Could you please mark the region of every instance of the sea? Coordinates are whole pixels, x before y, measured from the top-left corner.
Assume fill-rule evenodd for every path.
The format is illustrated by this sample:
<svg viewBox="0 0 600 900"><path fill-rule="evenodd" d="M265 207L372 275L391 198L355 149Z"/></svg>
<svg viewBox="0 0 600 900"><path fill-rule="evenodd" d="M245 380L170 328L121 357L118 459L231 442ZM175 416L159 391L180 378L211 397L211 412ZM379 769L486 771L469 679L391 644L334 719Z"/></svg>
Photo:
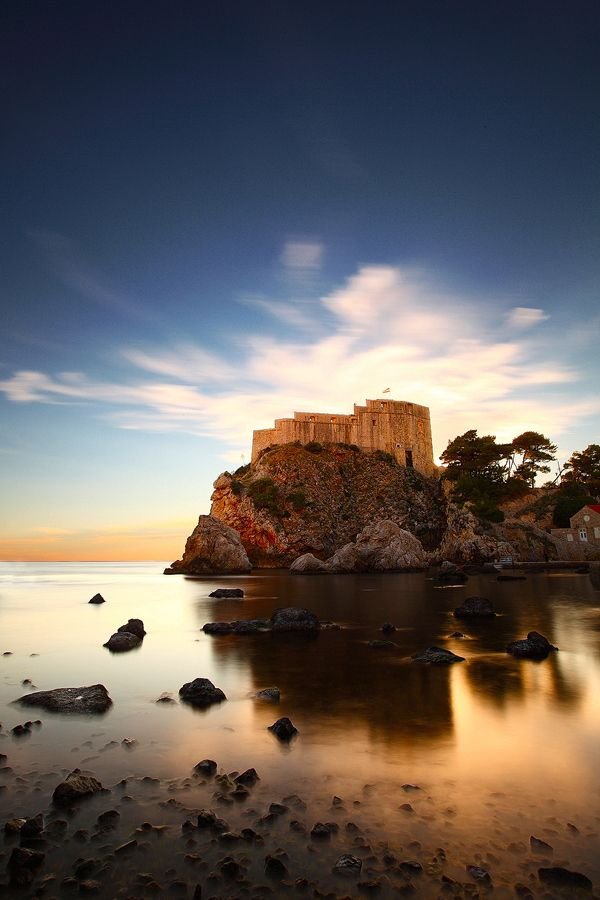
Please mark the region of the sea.
<svg viewBox="0 0 600 900"><path fill-rule="evenodd" d="M97 897L191 896L198 885L203 897L284 896L307 890L310 896L474 896L515 897L515 887L539 897L579 897L578 888L541 880L540 871L559 867L584 874L600 891L600 597L587 576L573 571L529 574L523 581L498 582L493 575L473 576L463 587L440 589L426 573L300 576L273 569L235 577L163 576L164 561L136 563L0 563L0 754L0 821L42 813L46 824L66 820L39 838L46 859L22 894L51 896L70 896L86 879ZM201 631L205 622L264 617L285 606L301 606L338 625L315 636L267 634L210 636ZM21 707L13 702L28 691L105 684L114 705L102 716L67 716ZM107 789L65 814L52 805L53 788L75 767L93 773ZM202 676L223 690L228 700L201 712L179 701L179 687ZM541 662L514 659L505 652L506 644L536 629L560 649ZM113 655L102 644L130 618L142 618L147 634L140 648ZM499 614L490 621L459 623L452 611L466 596L488 596ZM446 668L413 663L412 655L431 645L449 648L466 659ZM261 779L244 802L230 799L231 778L253 766ZM199 809L210 807L223 819L232 838L192 828ZM299 731L290 743L280 743L267 727L287 715ZM0 880L9 883L15 838L4 835ZM220 781L198 777L193 766L206 757L217 762ZM265 875L265 856L280 853L286 876ZM393 623L392 648L372 649L384 622ZM118 827L108 830L98 827L97 816L110 808L120 812ZM242 600L213 599L209 593L220 587L243 588ZM282 692L279 704L257 700L253 693L275 685ZM334 866L345 853L360 861L344 879ZM13 737L11 729L29 718L42 720L26 737ZM315 823L332 823L330 837L320 841L310 837ZM107 601L100 606L87 603L99 591ZM175 703L156 703L166 693ZM96 860L81 870L81 860Z"/></svg>

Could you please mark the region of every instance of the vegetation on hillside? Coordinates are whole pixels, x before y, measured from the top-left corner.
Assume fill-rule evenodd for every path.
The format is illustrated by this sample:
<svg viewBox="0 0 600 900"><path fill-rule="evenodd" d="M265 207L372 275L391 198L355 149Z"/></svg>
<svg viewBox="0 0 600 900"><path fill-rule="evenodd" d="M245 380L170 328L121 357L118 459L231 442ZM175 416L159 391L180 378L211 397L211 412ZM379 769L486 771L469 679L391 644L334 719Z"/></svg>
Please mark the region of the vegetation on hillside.
<svg viewBox="0 0 600 900"><path fill-rule="evenodd" d="M451 483L453 501L469 506L480 518L495 522L503 521L502 503L524 496L533 488L538 476L550 473L549 463L556 459L556 445L543 434L533 431L525 431L508 443L497 443L494 435L479 436L475 428L451 440L440 458L447 468L443 477ZM549 485L557 487L553 519L555 527L568 527L570 517L585 504L596 502L600 493L600 445L591 444L585 450L575 452Z"/></svg>

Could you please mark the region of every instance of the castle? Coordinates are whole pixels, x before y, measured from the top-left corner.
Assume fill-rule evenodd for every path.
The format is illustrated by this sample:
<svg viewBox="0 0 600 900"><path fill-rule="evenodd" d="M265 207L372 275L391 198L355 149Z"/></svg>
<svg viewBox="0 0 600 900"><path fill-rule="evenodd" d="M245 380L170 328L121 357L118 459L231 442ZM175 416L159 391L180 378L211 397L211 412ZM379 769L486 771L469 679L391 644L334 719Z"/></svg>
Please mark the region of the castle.
<svg viewBox="0 0 600 900"><path fill-rule="evenodd" d="M381 450L390 453L400 464L417 470L427 476L435 475L429 408L408 402L384 399L366 400L366 406L354 406L354 413L347 415L312 412L295 412L293 418L276 419L273 428L253 431L252 462L256 462L260 452L269 446L297 442L304 444L311 442L352 444L367 452Z"/></svg>

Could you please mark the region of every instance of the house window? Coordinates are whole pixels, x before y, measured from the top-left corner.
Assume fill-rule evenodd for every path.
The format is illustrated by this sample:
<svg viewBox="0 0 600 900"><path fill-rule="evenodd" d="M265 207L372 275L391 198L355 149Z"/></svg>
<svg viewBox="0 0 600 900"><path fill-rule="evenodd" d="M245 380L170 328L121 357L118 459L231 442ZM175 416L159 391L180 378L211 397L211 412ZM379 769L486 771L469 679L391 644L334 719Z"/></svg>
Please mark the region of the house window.
<svg viewBox="0 0 600 900"><path fill-rule="evenodd" d="M411 449L407 449L405 452L406 458L406 467L411 468L413 468L413 454Z"/></svg>
<svg viewBox="0 0 600 900"><path fill-rule="evenodd" d="M310 422L314 422L315 421L315 417L314 416L310 416L309 419Z"/></svg>
<svg viewBox="0 0 600 900"><path fill-rule="evenodd" d="M333 423L335 422L335 417L332 416L330 419L330 422Z"/></svg>
<svg viewBox="0 0 600 900"><path fill-rule="evenodd" d="M569 542L573 542L573 535L569 533L568 535L567 533L567 541Z"/></svg>
<svg viewBox="0 0 600 900"><path fill-rule="evenodd" d="M600 527L594 527L594 537L596 538L600 538Z"/></svg>
<svg viewBox="0 0 600 900"><path fill-rule="evenodd" d="M584 528L580 528L579 531L579 537L581 542L587 542L588 539L587 534L587 530Z"/></svg>

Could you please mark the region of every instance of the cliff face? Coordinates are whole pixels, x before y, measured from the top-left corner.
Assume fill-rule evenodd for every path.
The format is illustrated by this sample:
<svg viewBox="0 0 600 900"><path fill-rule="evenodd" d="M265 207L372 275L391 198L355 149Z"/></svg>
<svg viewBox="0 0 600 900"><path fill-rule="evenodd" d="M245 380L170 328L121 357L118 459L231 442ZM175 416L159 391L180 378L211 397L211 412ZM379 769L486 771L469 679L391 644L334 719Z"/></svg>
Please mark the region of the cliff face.
<svg viewBox="0 0 600 900"><path fill-rule="evenodd" d="M265 451L255 464L233 475L223 474L215 481L210 515L238 531L252 565L263 567L286 567L304 553L311 553L322 559L330 556L339 548L352 541L360 531L377 520L390 520L415 535L428 550L439 546L446 524L446 502L436 482L398 464L385 454L359 452L345 445L329 444L314 452L304 447L288 444Z"/></svg>

